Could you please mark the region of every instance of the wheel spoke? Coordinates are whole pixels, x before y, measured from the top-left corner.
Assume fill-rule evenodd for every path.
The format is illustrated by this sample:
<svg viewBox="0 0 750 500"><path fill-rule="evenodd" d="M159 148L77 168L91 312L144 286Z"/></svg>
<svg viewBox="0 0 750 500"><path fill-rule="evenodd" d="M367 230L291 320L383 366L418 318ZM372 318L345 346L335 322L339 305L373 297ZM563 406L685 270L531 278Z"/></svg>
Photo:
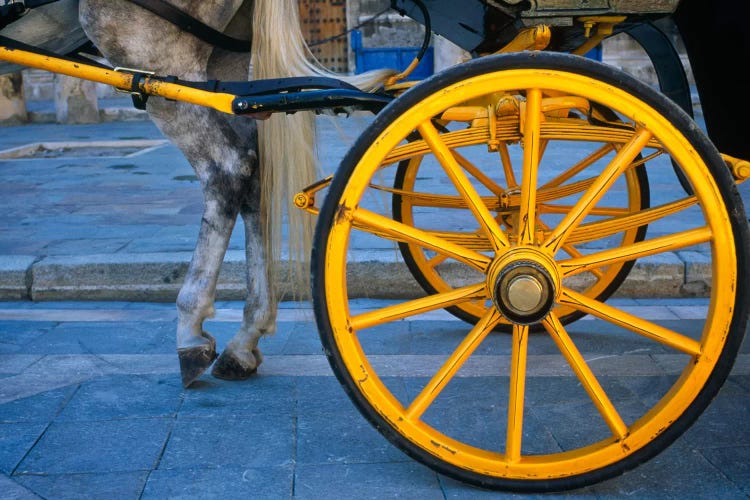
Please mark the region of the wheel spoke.
<svg viewBox="0 0 750 500"><path fill-rule="evenodd" d="M432 233L415 228L362 208L352 210L351 216L358 229L384 237L416 244L456 259L480 271L484 272L489 264L490 258L479 253L455 244L436 236Z"/></svg>
<svg viewBox="0 0 750 500"><path fill-rule="evenodd" d="M439 265L447 260L447 256L438 254L426 260L426 264L432 269L433 269Z"/></svg>
<svg viewBox="0 0 750 500"><path fill-rule="evenodd" d="M549 188L559 186L611 152L614 148L612 144L606 144L598 150L591 154L575 165L544 184L541 188Z"/></svg>
<svg viewBox="0 0 750 500"><path fill-rule="evenodd" d="M508 239L474 188L449 148L442 141L436 129L431 122L425 121L418 128L423 138L429 145L435 156L443 167L461 195L466 199L468 206L486 233L494 250L509 247Z"/></svg>
<svg viewBox="0 0 750 500"><path fill-rule="evenodd" d="M432 193L426 193L397 189L371 183L370 188L400 196L404 202L408 202L411 206L421 206L437 208L451 208L466 209L468 207L465 201L462 197L454 195L444 195ZM485 196L480 198L488 209L499 209L499 202L497 196Z"/></svg>
<svg viewBox="0 0 750 500"><path fill-rule="evenodd" d="M471 330L423 389L414 399L406 411L406 418L411 419L418 419L440 393L474 351L500 320L502 316L492 307L484 315L480 320Z"/></svg>
<svg viewBox="0 0 750 500"><path fill-rule="evenodd" d="M498 197L503 193L504 189L486 175L465 157L455 150L451 150L458 164L474 177L491 192Z"/></svg>
<svg viewBox="0 0 750 500"><path fill-rule="evenodd" d="M570 306L641 335L690 355L697 356L701 351L701 344L697 341L672 330L663 327L650 321L645 320L599 301L589 298L570 289L564 288L558 303Z"/></svg>
<svg viewBox="0 0 750 500"><path fill-rule="evenodd" d="M635 135L618 152L610 163L596 180L582 196L553 232L548 237L543 245L554 254L560 249L571 232L590 211L622 172L629 167L634 159L648 143L652 136L651 132L645 129L637 129Z"/></svg>
<svg viewBox="0 0 750 500"><path fill-rule="evenodd" d="M527 355L529 329L527 325L513 325L513 333L510 370L510 380L508 410L508 418L505 455L508 462L518 462L521 454L525 390Z"/></svg>
<svg viewBox="0 0 750 500"><path fill-rule="evenodd" d="M543 325L554 341L567 361L615 437L621 439L627 435L627 427L612 403L601 386L556 315L554 313L548 315L543 321Z"/></svg>
<svg viewBox="0 0 750 500"><path fill-rule="evenodd" d="M570 244L565 244L562 248L565 252L573 258L583 257L584 253L583 255L577 248ZM594 276L598 279L602 279L604 277L604 273L599 269L592 269L591 271ZM549 231L549 227L542 221L538 219L538 222L544 231Z"/></svg>
<svg viewBox="0 0 750 500"><path fill-rule="evenodd" d="M352 329L359 330L428 312L441 309L468 301L485 298L485 283L479 283L424 297L386 307L351 317L349 322Z"/></svg>
<svg viewBox="0 0 750 500"><path fill-rule="evenodd" d="M542 139L540 135L542 92L538 89L528 89L525 110L525 122L523 128L523 160L521 186L521 198L519 210L519 225L518 236L520 244L535 244L537 189L537 178Z"/></svg>
<svg viewBox="0 0 750 500"><path fill-rule="evenodd" d="M516 188L518 186L513 169L507 145L505 142L501 142L498 146L498 153L500 156L503 169L505 176L508 189Z"/></svg>
<svg viewBox="0 0 750 500"><path fill-rule="evenodd" d="M559 265L562 272L562 277L568 277L583 272L607 266L615 263L634 260L643 257L672 251L710 241L712 236L711 229L704 227L659 237L586 255L559 261Z"/></svg>
<svg viewBox="0 0 750 500"><path fill-rule="evenodd" d="M694 197L686 197L686 198L655 207L642 210L613 218L582 224L571 232L566 241L570 243L580 243L602 239L629 229L637 228L648 224L696 205L698 200Z"/></svg>

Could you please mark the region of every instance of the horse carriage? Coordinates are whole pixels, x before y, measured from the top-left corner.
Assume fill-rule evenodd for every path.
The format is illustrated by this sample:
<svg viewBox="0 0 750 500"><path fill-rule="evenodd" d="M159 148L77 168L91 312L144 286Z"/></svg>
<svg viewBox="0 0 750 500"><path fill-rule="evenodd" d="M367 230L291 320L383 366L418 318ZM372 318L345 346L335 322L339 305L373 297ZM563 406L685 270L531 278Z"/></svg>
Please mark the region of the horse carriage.
<svg viewBox="0 0 750 500"><path fill-rule="evenodd" d="M486 488L520 491L550 491L577 488L621 474L663 451L699 417L722 387L738 353L748 323L748 220L736 185L750 177L750 165L740 147L722 153L715 147L727 138L716 126L723 117L705 116L711 138L694 122L686 73L669 37L653 22L679 15L680 0L473 0L391 0L393 9L425 25L424 50L435 32L470 52L473 58L416 83L405 79L416 63L367 90L333 75L256 79L248 81L192 80L190 70L176 76L91 64L2 39L0 60L104 83L132 93L141 105L151 95L200 108L259 119L275 114L374 112L374 119L350 149L333 176L300 187L292 203L317 218L310 261L315 315L325 354L350 399L377 430L408 455L445 475ZM669 258L679 254L698 256L704 276L682 292L708 298L705 314L687 326L636 317L620 304L606 301L624 286L638 259ZM350 265L354 240L396 251L425 293L363 313L353 313ZM181 292L178 344L186 386L213 361L215 345L200 325L213 306L202 304L193 284L192 294ZM582 56L607 38L624 31L637 40L651 57L661 87L657 90L612 67ZM400 321L444 309L461 320L443 336L401 335ZM386 358L389 343L409 341L414 355L413 373L399 375ZM246 306L247 322L272 323L273 300L256 293ZM116 5L89 0L84 24L97 47L106 48L106 18L93 23L93 6ZM209 43L200 32L213 29L194 21L190 30L167 16L177 29ZM257 338L269 328L256 327L245 346L260 364ZM257 221L257 211L242 204L228 215ZM188 282L208 280L194 261ZM237 352L217 373L230 379ZM580 433L577 424L595 421L595 431ZM190 326L189 306L204 308ZM613 376L637 371L624 385ZM201 179L208 197L213 191L209 176ZM178 143L191 145L164 124ZM209 241L212 233L202 228L201 241ZM200 241L195 254L208 253ZM245 184L258 192L258 181Z"/></svg>

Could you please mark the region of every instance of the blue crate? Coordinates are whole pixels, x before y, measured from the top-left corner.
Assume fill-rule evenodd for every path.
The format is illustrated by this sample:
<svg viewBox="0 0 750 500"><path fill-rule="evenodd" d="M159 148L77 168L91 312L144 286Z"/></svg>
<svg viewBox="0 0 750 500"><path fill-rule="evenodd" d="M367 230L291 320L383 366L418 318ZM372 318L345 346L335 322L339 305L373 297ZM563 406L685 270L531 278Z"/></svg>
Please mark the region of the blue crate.
<svg viewBox="0 0 750 500"><path fill-rule="evenodd" d="M586 54L585 55L587 58L592 59L599 62L602 62L602 58L603 54L602 46L600 43L599 45L592 49Z"/></svg>
<svg viewBox="0 0 750 500"><path fill-rule="evenodd" d="M360 31L354 30L351 35L351 47L355 54L356 68L354 73L359 74L370 70L388 68L400 71L406 69L419 52L419 47L394 47L366 48L362 46L362 35ZM428 47L427 51L419 64L406 80L420 80L431 76L434 72L434 47Z"/></svg>

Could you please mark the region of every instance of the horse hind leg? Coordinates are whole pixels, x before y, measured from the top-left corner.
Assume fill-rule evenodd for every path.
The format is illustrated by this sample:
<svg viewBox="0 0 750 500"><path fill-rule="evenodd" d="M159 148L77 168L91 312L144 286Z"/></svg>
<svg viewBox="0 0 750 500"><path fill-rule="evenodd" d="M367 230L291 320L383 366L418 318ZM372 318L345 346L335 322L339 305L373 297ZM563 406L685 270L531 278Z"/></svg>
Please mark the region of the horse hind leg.
<svg viewBox="0 0 750 500"><path fill-rule="evenodd" d="M212 369L212 375L218 378L229 380L244 380L255 373L263 358L258 345L259 339L264 335L274 333L276 326L276 301L270 285L264 241L264 232L261 226L259 180L254 174L252 187L240 208L245 229L246 276L248 289L243 314L243 320L240 329L227 345Z"/></svg>
<svg viewBox="0 0 750 500"><path fill-rule="evenodd" d="M215 316L214 302L219 273L240 209L254 193L258 175L257 137L255 121L223 114L211 109L153 99L148 101L150 115L161 131L175 142L188 159L201 183L204 199L204 207L198 238L186 276L177 298L178 319L176 339L183 385L188 387L208 369L216 357L215 340L203 330L204 319ZM265 262L259 262L256 266L265 267Z"/></svg>
<svg viewBox="0 0 750 500"><path fill-rule="evenodd" d="M254 120L223 114L211 109L153 99L149 101L149 113L161 131L178 145L192 166L201 183L204 199L204 207L198 238L186 276L178 295L177 347L183 386L188 387L210 367L216 357L216 342L203 328L204 319L215 316L214 302L219 273L236 220L241 211L245 222L248 289L242 328L229 343L212 372L215 377L234 380L247 378L255 372L262 359L257 343L261 335L273 331L275 319L275 302L270 298L260 219L260 189L256 125Z"/></svg>
<svg viewBox="0 0 750 500"><path fill-rule="evenodd" d="M247 238L248 294L242 326L215 365L214 376L235 379L249 377L263 360L257 345L261 336L274 330L276 298L271 296L261 235L257 132L255 121L246 118L224 115L212 110L153 97L147 102L149 114L160 130L178 146L192 166L201 182L205 205L198 239L186 277L177 299L178 319L176 341L183 383L186 388L200 377L216 358L216 341L202 329L204 320L213 316L215 295L219 272L237 216L242 213ZM87 34L110 60L120 66L146 68L188 80L204 80L211 78L234 80L247 78L250 57L222 54L168 23L126 2L114 0L81 0L81 20ZM195 13L205 21L214 16L220 16L211 24L235 30L234 35L248 32L249 4L239 0L220 2L194 2L190 0L172 0L177 6Z"/></svg>
<svg viewBox="0 0 750 500"><path fill-rule="evenodd" d="M214 315L214 301L219 272L237 217L241 214L245 229L245 241L247 292L241 328L228 343L211 370L214 377L230 380L243 380L255 373L263 358L258 345L260 337L275 332L276 302L270 286L261 213L260 174L257 151L257 129L254 121L177 103L176 107L165 104L166 110L159 110L155 100L152 116L161 129L176 141L188 158L202 183L205 205L198 238L186 278L177 298L178 316L177 341L183 385L188 388L212 363L216 355L214 339L202 329L204 320ZM193 141L193 134L186 134L187 126L199 132Z"/></svg>

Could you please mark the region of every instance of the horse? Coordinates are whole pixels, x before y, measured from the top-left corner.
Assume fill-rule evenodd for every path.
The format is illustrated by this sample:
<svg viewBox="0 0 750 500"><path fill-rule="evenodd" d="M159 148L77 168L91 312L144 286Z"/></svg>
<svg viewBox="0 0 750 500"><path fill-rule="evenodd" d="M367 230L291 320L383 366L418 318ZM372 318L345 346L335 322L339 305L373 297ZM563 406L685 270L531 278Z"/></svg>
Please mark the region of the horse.
<svg viewBox="0 0 750 500"><path fill-rule="evenodd" d="M279 294L273 285L272 270L286 253L289 270L297 290L309 289L304 261L309 259L313 224L301 210L286 210L283 201L316 179L313 113L300 112L284 116L235 116L204 107L152 97L146 101L146 111L159 130L179 148L193 168L201 186L204 204L197 241L187 273L176 300L177 311L176 344L183 387L189 387L212 365L211 375L220 379L243 380L254 374L264 358L258 347L260 337L274 333ZM1 36L47 34L36 40L20 40L51 50L56 48L66 51L89 40L111 66L138 68L191 81L238 80L294 76L336 76L364 90L375 90L394 71L378 70L355 76L332 74L314 60L303 38L296 0L168 0L167 4L203 24L250 47L251 51L236 51L217 46L130 0L64 0L39 7L2 31ZM216 341L203 327L204 321L214 315L215 292L220 268L234 227L239 217L244 225L247 290L241 327L217 357ZM289 248L282 248L279 218L287 212L289 223Z"/></svg>

